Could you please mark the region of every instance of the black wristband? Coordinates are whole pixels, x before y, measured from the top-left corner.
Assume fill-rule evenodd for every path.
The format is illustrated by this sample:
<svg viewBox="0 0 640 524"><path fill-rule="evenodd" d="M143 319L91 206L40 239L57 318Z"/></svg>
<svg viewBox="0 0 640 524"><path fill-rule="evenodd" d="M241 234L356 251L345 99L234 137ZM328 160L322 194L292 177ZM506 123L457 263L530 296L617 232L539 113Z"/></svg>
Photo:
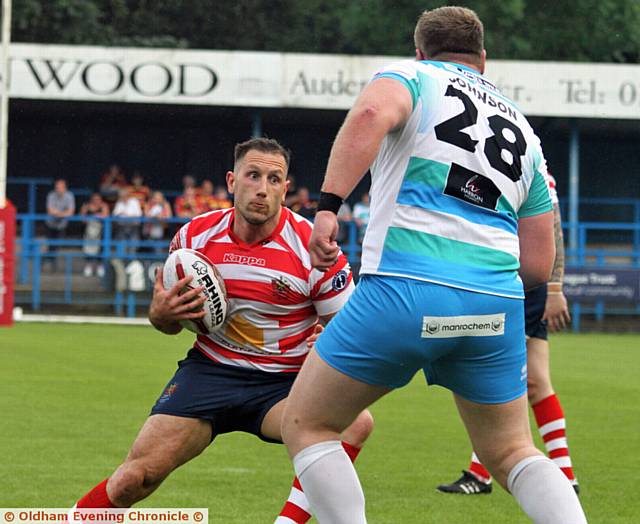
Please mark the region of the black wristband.
<svg viewBox="0 0 640 524"><path fill-rule="evenodd" d="M334 193L320 191L320 198L318 202L317 211L329 211L337 215L339 210L343 203L343 199Z"/></svg>

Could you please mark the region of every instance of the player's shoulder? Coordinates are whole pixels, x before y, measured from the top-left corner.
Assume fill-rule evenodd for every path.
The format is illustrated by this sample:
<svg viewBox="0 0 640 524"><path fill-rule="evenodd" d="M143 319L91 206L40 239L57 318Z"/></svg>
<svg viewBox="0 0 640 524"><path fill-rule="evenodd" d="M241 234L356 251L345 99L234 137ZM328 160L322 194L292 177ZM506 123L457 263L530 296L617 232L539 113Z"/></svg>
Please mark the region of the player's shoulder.
<svg viewBox="0 0 640 524"><path fill-rule="evenodd" d="M294 212L288 208L283 208L283 213L285 213L285 229L289 229L304 241L309 241L313 227L313 223L304 217Z"/></svg>
<svg viewBox="0 0 640 524"><path fill-rule="evenodd" d="M386 76L390 76L395 74L403 77L407 77L411 78L417 76L418 66L418 61L405 59L389 63L376 73L375 77Z"/></svg>
<svg viewBox="0 0 640 524"><path fill-rule="evenodd" d="M198 235L213 228L220 229L228 227L233 213L233 208L216 210L201 214L193 218L188 224L188 231L190 236Z"/></svg>

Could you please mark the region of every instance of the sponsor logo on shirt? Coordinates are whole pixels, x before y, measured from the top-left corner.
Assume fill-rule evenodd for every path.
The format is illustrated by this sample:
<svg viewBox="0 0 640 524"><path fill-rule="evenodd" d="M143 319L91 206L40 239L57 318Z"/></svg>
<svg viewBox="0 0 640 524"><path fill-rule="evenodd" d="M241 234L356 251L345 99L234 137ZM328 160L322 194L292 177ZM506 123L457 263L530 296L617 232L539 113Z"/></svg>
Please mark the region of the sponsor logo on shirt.
<svg viewBox="0 0 640 524"><path fill-rule="evenodd" d="M451 167L447 180L446 186L443 193L467 202L487 209L496 210L498 200L501 195L501 191L497 187L492 180L478 173L474 172L454 163Z"/></svg>
<svg viewBox="0 0 640 524"><path fill-rule="evenodd" d="M241 255L230 253L225 253L223 257L223 263L233 263L254 266L259 266L264 267L266 264L266 259L249 256Z"/></svg>
<svg viewBox="0 0 640 524"><path fill-rule="evenodd" d="M466 337L499 336L504 335L505 321L505 313L499 313L490 315L456 316L427 316L423 317L423 321L421 338L449 338Z"/></svg>
<svg viewBox="0 0 640 524"><path fill-rule="evenodd" d="M344 270L339 270L334 276L332 280L332 289L337 292L341 291L347 286L348 282L348 273Z"/></svg>

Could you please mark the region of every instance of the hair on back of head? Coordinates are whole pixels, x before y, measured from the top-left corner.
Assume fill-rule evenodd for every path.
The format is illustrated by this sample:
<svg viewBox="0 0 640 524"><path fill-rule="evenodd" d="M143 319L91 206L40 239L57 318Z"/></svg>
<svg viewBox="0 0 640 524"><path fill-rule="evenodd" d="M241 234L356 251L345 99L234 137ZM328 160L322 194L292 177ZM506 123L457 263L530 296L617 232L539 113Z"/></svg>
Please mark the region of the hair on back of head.
<svg viewBox="0 0 640 524"><path fill-rule="evenodd" d="M468 55L476 59L481 60L484 44L484 29L481 21L475 12L467 8L456 6L446 6L435 9L424 11L420 16L417 22L414 33L414 44L428 59L437 59L443 55L460 54Z"/></svg>

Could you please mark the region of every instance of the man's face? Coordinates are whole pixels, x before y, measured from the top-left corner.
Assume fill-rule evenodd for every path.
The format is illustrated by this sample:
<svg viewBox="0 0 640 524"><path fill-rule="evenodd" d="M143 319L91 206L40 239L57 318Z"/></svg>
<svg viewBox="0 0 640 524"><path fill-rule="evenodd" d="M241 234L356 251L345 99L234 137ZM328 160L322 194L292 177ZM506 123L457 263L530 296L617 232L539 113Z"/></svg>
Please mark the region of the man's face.
<svg viewBox="0 0 640 524"><path fill-rule="evenodd" d="M56 192L61 193L59 194L65 193L67 189L66 182L63 180L58 180L57 182L56 180L54 187Z"/></svg>
<svg viewBox="0 0 640 524"><path fill-rule="evenodd" d="M288 183L286 179L288 166L283 156L276 153L266 153L251 149L236 165L233 172L227 172L228 191L234 195L234 204L236 211L249 223L255 225L261 225L276 217L280 210L286 194Z"/></svg>

